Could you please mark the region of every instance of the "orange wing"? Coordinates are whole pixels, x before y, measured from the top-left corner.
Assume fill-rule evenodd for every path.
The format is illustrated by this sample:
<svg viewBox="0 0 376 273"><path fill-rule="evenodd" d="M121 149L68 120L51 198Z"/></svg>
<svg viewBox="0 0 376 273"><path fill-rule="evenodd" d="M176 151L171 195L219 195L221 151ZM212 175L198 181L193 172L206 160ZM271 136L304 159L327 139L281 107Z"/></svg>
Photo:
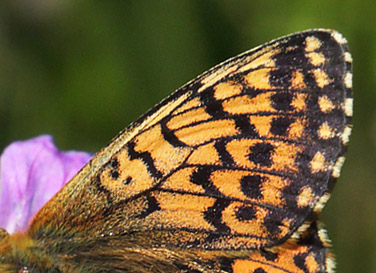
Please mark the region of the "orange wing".
<svg viewBox="0 0 376 273"><path fill-rule="evenodd" d="M100 151L35 217L28 232L30 237L48 247L55 246L58 240L61 251L56 256L69 257L70 261L85 261L90 249L99 245L103 253L116 253L115 249L123 249L119 259L137 260L147 256L151 260L142 264L146 272L175 272L153 268L153 260L173 261L173 266L186 263L191 268L195 260L193 252L221 257L220 253L236 258L255 253L243 262L238 259L232 266L233 272L277 272L279 260L269 262L273 270L267 270L267 262L261 252L253 251L270 247L281 246L294 234L304 234L329 197L329 191L338 175L344 160L343 156L351 129L352 102L351 95L351 58L344 38L338 32L327 30L312 30L284 37L242 54L215 67L187 84L147 113L114 139L108 147ZM292 260L294 250L308 257L322 253L312 245L290 244L292 249L283 247L279 252L284 262ZM251 262L263 270L239 271L237 265ZM222 272L207 267L205 272ZM292 270L282 272L300 272Z"/></svg>

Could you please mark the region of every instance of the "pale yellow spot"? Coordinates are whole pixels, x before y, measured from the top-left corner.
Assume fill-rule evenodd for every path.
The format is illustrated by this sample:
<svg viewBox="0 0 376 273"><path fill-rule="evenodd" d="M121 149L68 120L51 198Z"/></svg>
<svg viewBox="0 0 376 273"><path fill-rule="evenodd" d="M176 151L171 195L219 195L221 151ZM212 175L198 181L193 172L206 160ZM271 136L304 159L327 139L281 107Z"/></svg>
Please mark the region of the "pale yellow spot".
<svg viewBox="0 0 376 273"><path fill-rule="evenodd" d="M223 109L229 113L234 114L240 114L255 113L267 111L268 112L276 112L276 110L271 107L271 101L270 96L274 94L274 92L269 92L265 93L261 93L255 97L251 98L247 96L243 96L232 98L223 102Z"/></svg>
<svg viewBox="0 0 376 273"><path fill-rule="evenodd" d="M273 116L252 116L251 114L250 119L250 123L255 126L255 127L257 131L260 136L269 136L270 138L270 129Z"/></svg>
<svg viewBox="0 0 376 273"><path fill-rule="evenodd" d="M218 100L225 99L240 94L242 90L242 86L233 82L222 82L224 83L220 83L214 87L214 97Z"/></svg>
<svg viewBox="0 0 376 273"><path fill-rule="evenodd" d="M199 107L201 106L201 102L199 97L194 97L196 98L191 99L186 102L181 106L174 111L173 114L178 114L187 110L194 108Z"/></svg>
<svg viewBox="0 0 376 273"><path fill-rule="evenodd" d="M324 225L320 222L317 222L318 231L318 235L320 240L324 247L328 248L331 247L331 243L329 238L327 232L323 226Z"/></svg>
<svg viewBox="0 0 376 273"><path fill-rule="evenodd" d="M305 50L307 52L311 52L316 50L319 49L322 44L322 43L318 38L313 36L308 36L305 41L306 45Z"/></svg>
<svg viewBox="0 0 376 273"><path fill-rule="evenodd" d="M344 104L344 108L346 116L347 116L351 117L353 114L353 99L351 98L346 98Z"/></svg>
<svg viewBox="0 0 376 273"><path fill-rule="evenodd" d="M324 156L321 152L317 152L314 156L310 163L310 168L311 166L312 173L316 173L321 171L325 171L329 168L330 164L329 163L325 161L325 157Z"/></svg>
<svg viewBox="0 0 376 273"><path fill-rule="evenodd" d="M304 119L300 118L297 118L295 122L291 124L288 131L289 133L289 137L293 139L300 138L304 137L303 136L304 130L306 126L306 123Z"/></svg>
<svg viewBox="0 0 376 273"><path fill-rule="evenodd" d="M214 121L210 121L193 126L188 127L177 130L175 134L179 140L189 145L198 145L211 140L222 137L226 137L235 135L240 133L239 132L233 120L218 120Z"/></svg>
<svg viewBox="0 0 376 273"><path fill-rule="evenodd" d="M332 101L325 95L319 97L318 102L320 109L323 113L327 113L333 110L335 107Z"/></svg>
<svg viewBox="0 0 376 273"><path fill-rule="evenodd" d="M335 136L335 132L334 128L330 127L328 123L326 122L324 122L320 127L318 130L318 135L321 139L325 139L326 140Z"/></svg>
<svg viewBox="0 0 376 273"><path fill-rule="evenodd" d="M315 194L313 193L311 188L307 186L304 186L301 190L297 198L297 205L300 207L305 207L313 205L314 202L316 198Z"/></svg>
<svg viewBox="0 0 376 273"><path fill-rule="evenodd" d="M322 70L320 69L314 69L312 71L314 75L316 83L318 86L318 87L322 88L330 83L330 81L327 74Z"/></svg>
<svg viewBox="0 0 376 273"><path fill-rule="evenodd" d="M352 63L353 60L351 54L349 52L345 52L344 57L345 57L345 61L351 63Z"/></svg>
<svg viewBox="0 0 376 273"><path fill-rule="evenodd" d="M345 161L345 157L339 157L334 165L332 175L332 177L337 178L340 176L340 172L343 165Z"/></svg>
<svg viewBox="0 0 376 273"><path fill-rule="evenodd" d="M305 232L311 225L311 222L307 222L307 221L305 222L295 231L291 237L294 240L299 240Z"/></svg>
<svg viewBox="0 0 376 273"><path fill-rule="evenodd" d="M221 160L220 159L217 151L214 146L213 142L206 145L201 146L195 149L192 153L187 160L187 164L204 164L217 165L221 164Z"/></svg>
<svg viewBox="0 0 376 273"><path fill-rule="evenodd" d="M193 123L206 120L211 118L211 115L208 114L203 107L200 107L186 112L173 117L167 122L167 126L170 130L174 130Z"/></svg>
<svg viewBox="0 0 376 273"><path fill-rule="evenodd" d="M302 150L302 148L293 144L289 144L282 142L272 142L273 146L275 146L274 152L272 154L272 161L273 163L271 167L274 170L284 172L292 172L296 173L298 170L295 161L296 155L300 153Z"/></svg>
<svg viewBox="0 0 376 273"><path fill-rule="evenodd" d="M351 125L347 125L349 126L346 126L341 136L342 143L345 145L347 145L349 141L349 138L351 134L352 129Z"/></svg>
<svg viewBox="0 0 376 273"><path fill-rule="evenodd" d="M291 103L292 106L298 111L304 111L306 108L306 103L305 101L307 97L307 94L305 93L297 93L294 97Z"/></svg>
<svg viewBox="0 0 376 273"><path fill-rule="evenodd" d="M315 273L319 271L319 265L315 259L314 255L315 254L311 253L305 258L305 263L307 268L309 272L310 273Z"/></svg>
<svg viewBox="0 0 376 273"><path fill-rule="evenodd" d="M323 65L325 62L325 56L321 53L314 52L311 52L306 54L306 55L310 60L311 64L315 66Z"/></svg>
<svg viewBox="0 0 376 273"><path fill-rule="evenodd" d="M291 87L295 89L303 89L307 87L305 83L304 82L304 77L303 73L302 73L298 71L294 71L292 75L291 83Z"/></svg>
<svg viewBox="0 0 376 273"><path fill-rule="evenodd" d="M274 88L270 84L269 80L272 69L268 68L263 68L252 71L245 76L244 77L245 80L250 87L257 89L270 89Z"/></svg>
<svg viewBox="0 0 376 273"><path fill-rule="evenodd" d="M352 74L351 72L347 72L344 79L345 84L346 88L352 88Z"/></svg>

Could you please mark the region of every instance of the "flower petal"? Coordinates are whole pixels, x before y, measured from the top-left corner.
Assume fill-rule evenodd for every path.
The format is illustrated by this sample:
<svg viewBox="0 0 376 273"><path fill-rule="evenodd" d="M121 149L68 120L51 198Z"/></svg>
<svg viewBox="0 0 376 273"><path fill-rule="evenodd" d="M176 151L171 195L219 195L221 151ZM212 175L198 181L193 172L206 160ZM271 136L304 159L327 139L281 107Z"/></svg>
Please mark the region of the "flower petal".
<svg viewBox="0 0 376 273"><path fill-rule="evenodd" d="M6 147L0 158L0 227L4 228L10 233L21 230L25 230L34 214L68 181L76 174L91 157L88 153L71 151L65 152L60 151L56 148L52 137L48 135L42 135L38 137L24 141L16 141Z"/></svg>

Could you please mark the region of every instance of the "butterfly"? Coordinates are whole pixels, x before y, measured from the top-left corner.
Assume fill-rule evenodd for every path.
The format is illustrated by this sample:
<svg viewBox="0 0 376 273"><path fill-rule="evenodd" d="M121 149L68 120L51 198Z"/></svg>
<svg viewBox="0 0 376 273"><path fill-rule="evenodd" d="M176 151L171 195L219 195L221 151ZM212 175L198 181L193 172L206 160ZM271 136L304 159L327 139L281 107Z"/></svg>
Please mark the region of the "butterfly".
<svg viewBox="0 0 376 273"><path fill-rule="evenodd" d="M0 233L0 271L29 273L102 272L184 272L233 273L332 272L334 263L326 233L317 217L329 197L329 193L339 176L351 130L352 102L352 60L345 38L335 30L317 29L297 33L277 39L225 61L192 80L146 113L115 137L109 145L103 149L35 215L27 231L10 235L3 229Z"/></svg>

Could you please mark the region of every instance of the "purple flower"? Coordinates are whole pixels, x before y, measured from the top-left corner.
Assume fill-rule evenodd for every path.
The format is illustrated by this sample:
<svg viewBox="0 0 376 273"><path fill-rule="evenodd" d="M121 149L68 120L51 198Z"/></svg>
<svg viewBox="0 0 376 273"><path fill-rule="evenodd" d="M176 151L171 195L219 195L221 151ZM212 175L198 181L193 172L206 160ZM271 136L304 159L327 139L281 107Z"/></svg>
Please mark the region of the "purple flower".
<svg viewBox="0 0 376 273"><path fill-rule="evenodd" d="M0 227L4 228L10 233L25 230L34 214L68 181L78 172L91 157L88 153L72 151L64 152L60 151L56 148L52 137L48 135L43 135L24 141L18 141L14 142L5 148L0 158Z"/></svg>

